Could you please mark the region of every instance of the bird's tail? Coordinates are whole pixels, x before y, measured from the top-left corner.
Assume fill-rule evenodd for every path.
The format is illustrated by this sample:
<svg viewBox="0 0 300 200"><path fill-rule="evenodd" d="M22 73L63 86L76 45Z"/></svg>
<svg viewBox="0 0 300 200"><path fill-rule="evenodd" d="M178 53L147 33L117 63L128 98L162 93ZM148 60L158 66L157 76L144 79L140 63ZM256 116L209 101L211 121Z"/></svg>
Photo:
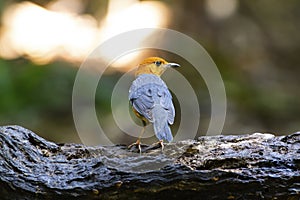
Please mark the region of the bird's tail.
<svg viewBox="0 0 300 200"><path fill-rule="evenodd" d="M169 123L160 124L159 122L157 123L154 122L153 127L154 125L154 131L156 135L159 140L165 140L169 142L171 142L173 139L172 133L170 128L168 124Z"/></svg>

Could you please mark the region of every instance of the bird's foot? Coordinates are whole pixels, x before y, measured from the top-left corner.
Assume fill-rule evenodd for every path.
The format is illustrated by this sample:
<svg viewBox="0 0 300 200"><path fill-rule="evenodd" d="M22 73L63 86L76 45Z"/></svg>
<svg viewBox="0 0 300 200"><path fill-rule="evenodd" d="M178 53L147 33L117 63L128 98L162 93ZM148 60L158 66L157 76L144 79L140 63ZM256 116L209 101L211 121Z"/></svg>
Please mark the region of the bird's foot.
<svg viewBox="0 0 300 200"><path fill-rule="evenodd" d="M142 150L141 152L141 143L139 139L137 141L133 143L128 146L128 149L130 149L134 146L138 148L138 151L141 155Z"/></svg>
<svg viewBox="0 0 300 200"><path fill-rule="evenodd" d="M162 153L164 148L163 140L159 140L159 141L151 145L152 148L154 148L158 146L162 147L161 148Z"/></svg>

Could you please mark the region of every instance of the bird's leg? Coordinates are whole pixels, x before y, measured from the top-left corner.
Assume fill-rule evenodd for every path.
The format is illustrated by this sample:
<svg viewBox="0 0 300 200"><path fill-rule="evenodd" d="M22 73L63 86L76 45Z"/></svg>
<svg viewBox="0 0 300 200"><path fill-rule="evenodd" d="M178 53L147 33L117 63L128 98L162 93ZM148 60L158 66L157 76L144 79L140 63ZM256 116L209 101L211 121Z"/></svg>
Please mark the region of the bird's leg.
<svg viewBox="0 0 300 200"><path fill-rule="evenodd" d="M162 153L164 148L163 140L160 140L159 143L161 146L161 147Z"/></svg>
<svg viewBox="0 0 300 200"><path fill-rule="evenodd" d="M143 128L139 136L139 137L136 142L128 146L128 149L131 149L132 146L137 146L139 150L139 153L143 152L141 150L141 144L140 140L145 131L146 124L145 124L143 120Z"/></svg>
<svg viewBox="0 0 300 200"><path fill-rule="evenodd" d="M160 145L161 147L161 151L163 151L164 147L163 140L159 140L159 141L151 145L151 146L155 147L156 145Z"/></svg>

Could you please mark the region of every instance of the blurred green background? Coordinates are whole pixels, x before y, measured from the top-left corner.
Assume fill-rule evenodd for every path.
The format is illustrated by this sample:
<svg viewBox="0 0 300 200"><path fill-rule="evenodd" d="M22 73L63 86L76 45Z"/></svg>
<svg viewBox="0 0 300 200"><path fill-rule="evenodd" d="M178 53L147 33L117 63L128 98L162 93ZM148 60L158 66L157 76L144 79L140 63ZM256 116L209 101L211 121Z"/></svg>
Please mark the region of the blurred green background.
<svg viewBox="0 0 300 200"><path fill-rule="evenodd" d="M291 133L300 130L300 76L300 36L300 1L295 0L279 1L264 0L256 1L218 1L214 0L200 1L179 1L163 0L162 2L170 12L168 24L164 26L181 32L188 35L199 42L208 52L220 70L226 88L227 98L227 116L223 132L227 134L242 134L256 132L271 132L279 135ZM0 59L0 125L20 125L32 130L44 137L56 142L80 142L74 124L72 116L72 90L77 71L80 64L80 59L73 60L60 57L44 62L38 62L25 53L12 57L6 56L8 45L1 40L0 47L4 56ZM75 12L79 15L88 15L94 17L97 21L97 26L101 26L101 20L107 13L109 1L96 0L84 1L77 0L81 8ZM96 93L96 104L101 105L103 112L109 115L110 102L109 95L111 91L107 89ZM111 88L123 71L117 68L108 72L104 78L106 88ZM10 0L0 2L1 17L9 6L23 1ZM201 120L205 122L209 117L209 110L204 110L209 104L206 95L200 108L204 107ZM59 1L36 0L31 2L43 7ZM179 61L176 56L169 55L166 59ZM2 17L1 26L1 32L7 24ZM25 24L26 30L32 28ZM205 91L205 85L201 89ZM201 127L198 134L201 135Z"/></svg>

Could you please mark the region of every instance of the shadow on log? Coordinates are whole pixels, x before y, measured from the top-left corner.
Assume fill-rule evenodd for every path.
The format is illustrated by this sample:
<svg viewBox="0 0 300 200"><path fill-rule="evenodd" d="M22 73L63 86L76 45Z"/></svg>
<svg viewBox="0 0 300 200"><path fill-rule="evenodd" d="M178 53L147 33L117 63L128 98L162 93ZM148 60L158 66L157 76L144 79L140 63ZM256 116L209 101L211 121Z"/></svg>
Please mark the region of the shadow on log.
<svg viewBox="0 0 300 200"><path fill-rule="evenodd" d="M78 144L56 144L45 140L27 129L17 126L0 127L0 192L1 199L136 199L249 199L300 199L300 132L286 136L276 137L270 134L261 134L257 133L249 135L233 136L211 136L201 137L197 140L190 140L166 144L163 153L159 148L146 151L148 147L143 147L144 153L140 154L129 150L124 145L89 147Z"/></svg>

